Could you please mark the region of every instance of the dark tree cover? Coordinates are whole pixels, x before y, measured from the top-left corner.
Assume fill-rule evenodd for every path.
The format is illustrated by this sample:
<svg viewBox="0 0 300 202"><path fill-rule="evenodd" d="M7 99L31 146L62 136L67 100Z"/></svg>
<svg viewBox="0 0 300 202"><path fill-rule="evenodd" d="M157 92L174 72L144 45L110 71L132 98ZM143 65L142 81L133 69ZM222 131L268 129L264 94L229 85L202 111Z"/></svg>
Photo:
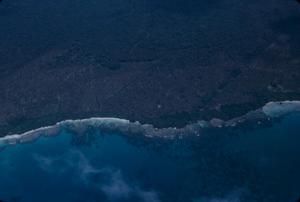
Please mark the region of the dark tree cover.
<svg viewBox="0 0 300 202"><path fill-rule="evenodd" d="M296 1L275 0L255 1L225 0L105 0L97 1L75 0L46 1L34 0L9 0L2 4L0 10L0 135L54 123L66 119L86 118L93 116L107 116L138 120L144 123L152 123L159 127L180 126L202 119L220 118L227 119L244 114L263 105L268 101L300 99L300 11Z"/></svg>

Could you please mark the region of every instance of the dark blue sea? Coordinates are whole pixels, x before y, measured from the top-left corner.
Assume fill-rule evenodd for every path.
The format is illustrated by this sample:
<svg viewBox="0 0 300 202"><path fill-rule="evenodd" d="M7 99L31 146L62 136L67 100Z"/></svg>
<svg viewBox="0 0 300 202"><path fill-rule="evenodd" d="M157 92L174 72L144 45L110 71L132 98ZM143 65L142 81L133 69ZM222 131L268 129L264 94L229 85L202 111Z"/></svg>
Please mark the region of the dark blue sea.
<svg viewBox="0 0 300 202"><path fill-rule="evenodd" d="M0 152L0 199L5 202L104 202L108 201L135 202L240 202L264 201L269 202L296 202L300 195L300 146L300 114L293 114L264 126L233 129L216 129L196 137L177 138L170 140L159 138L148 138L124 134L106 133L96 130L92 130L80 135L64 131L53 137L43 137L31 143L9 146Z"/></svg>

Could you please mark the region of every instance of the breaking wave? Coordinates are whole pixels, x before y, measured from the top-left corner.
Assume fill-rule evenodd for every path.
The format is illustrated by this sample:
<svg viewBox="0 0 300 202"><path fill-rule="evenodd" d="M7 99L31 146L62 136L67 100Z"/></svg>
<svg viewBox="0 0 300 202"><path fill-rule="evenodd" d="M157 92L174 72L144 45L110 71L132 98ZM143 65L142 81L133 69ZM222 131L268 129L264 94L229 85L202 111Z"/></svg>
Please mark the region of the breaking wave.
<svg viewBox="0 0 300 202"><path fill-rule="evenodd" d="M187 125L182 128L171 127L169 128L156 128L152 125L148 124L142 124L139 122L131 122L128 120L116 118L91 118L75 120L67 120L56 123L55 125L43 127L20 134L8 135L0 138L0 148L9 145L31 142L42 136L54 136L58 134L63 130L68 130L77 133L83 133L89 129L93 128L108 132L115 132L125 134L138 134L148 138L158 137L159 138L173 139L173 138L193 135L200 136L206 129L213 128L218 128L235 127L249 122L259 124L263 121L281 117L294 112L300 112L300 101L285 101L281 102L269 102L261 108L250 112L242 116L225 121L220 119L215 118L208 121L202 120L192 124Z"/></svg>

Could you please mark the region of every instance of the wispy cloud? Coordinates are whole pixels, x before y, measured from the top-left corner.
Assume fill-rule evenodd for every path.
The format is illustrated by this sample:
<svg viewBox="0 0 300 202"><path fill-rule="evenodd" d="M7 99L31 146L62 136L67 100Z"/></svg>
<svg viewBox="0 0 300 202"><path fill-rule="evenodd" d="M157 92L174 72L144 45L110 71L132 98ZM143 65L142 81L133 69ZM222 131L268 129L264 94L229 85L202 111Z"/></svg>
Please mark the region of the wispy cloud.
<svg viewBox="0 0 300 202"><path fill-rule="evenodd" d="M136 185L133 185L125 181L120 170L115 170L117 171L110 170L110 176L111 174L110 180L107 184L101 185L100 189L106 194L111 201L116 201L120 199L127 199L134 196L140 199L140 201L147 202L158 202L160 201L157 193L153 191L148 191L141 189L142 188Z"/></svg>
<svg viewBox="0 0 300 202"><path fill-rule="evenodd" d="M98 168L92 165L83 153L77 150L71 150L71 151L63 155L56 157L48 157L35 154L34 158L40 167L42 169L46 172L53 174L63 174L71 171L75 172L80 184L103 192L110 201L118 201L124 199L129 199L133 197L138 198L142 202L160 202L158 194L155 191L142 189L137 183L132 183L125 179L123 175L121 170L110 167L106 167ZM101 176L100 181L90 180L96 175Z"/></svg>

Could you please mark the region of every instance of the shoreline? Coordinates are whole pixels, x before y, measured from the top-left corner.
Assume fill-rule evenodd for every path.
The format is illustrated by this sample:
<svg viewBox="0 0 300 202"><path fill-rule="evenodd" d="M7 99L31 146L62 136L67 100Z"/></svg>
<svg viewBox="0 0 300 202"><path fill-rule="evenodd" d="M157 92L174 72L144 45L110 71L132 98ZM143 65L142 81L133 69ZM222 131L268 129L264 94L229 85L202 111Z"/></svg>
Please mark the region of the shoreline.
<svg viewBox="0 0 300 202"><path fill-rule="evenodd" d="M248 113L242 116L231 119L227 121L222 121L224 120L214 118L209 121L200 120L195 123L186 125L185 127L179 128L174 127L164 128L156 128L152 125L148 124L142 124L138 121L132 122L128 120L117 118L106 118L94 117L85 119L71 120L65 120L52 125L30 130L24 133L18 134L7 135L0 138L0 147L31 142L43 136L54 136L63 130L68 130L78 134L82 134L91 128L99 129L101 131L136 134L140 134L148 138L156 137L170 139L191 135L200 136L203 130L213 128L234 128L247 123L255 123L259 125L264 121L282 117L293 112L300 112L300 101L284 101L280 102L269 102L262 107L256 110L248 112Z"/></svg>

